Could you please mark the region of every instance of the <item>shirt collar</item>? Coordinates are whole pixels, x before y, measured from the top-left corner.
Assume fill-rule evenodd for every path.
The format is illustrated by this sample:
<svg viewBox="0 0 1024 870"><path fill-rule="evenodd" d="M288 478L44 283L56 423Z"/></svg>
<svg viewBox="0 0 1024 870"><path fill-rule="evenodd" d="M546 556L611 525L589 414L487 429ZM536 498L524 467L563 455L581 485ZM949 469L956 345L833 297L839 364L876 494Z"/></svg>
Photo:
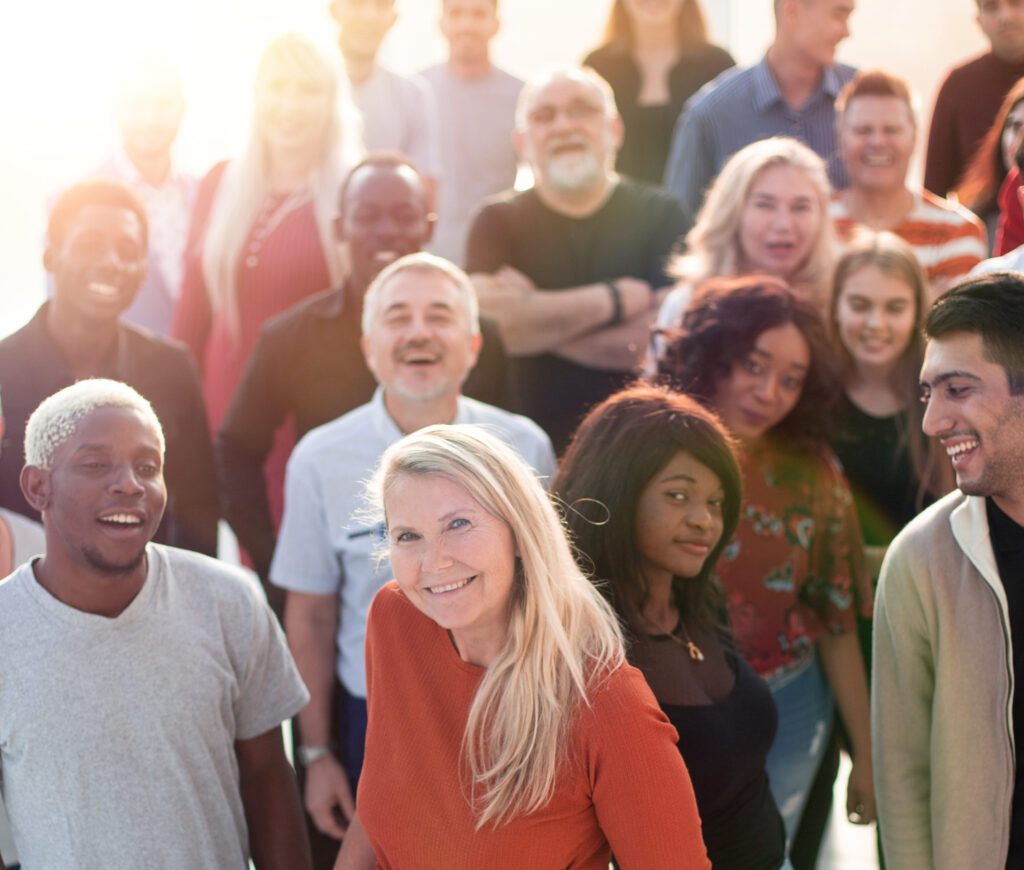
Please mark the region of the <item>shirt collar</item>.
<svg viewBox="0 0 1024 870"><path fill-rule="evenodd" d="M376 422L378 432L386 444L391 445L400 440L404 435L388 412L384 402L383 387L378 385L370 402ZM457 399L457 408L455 417L452 425L458 425L470 423L469 414L464 397L460 395Z"/></svg>
<svg viewBox="0 0 1024 870"><path fill-rule="evenodd" d="M766 54L759 63L752 68L753 95L755 108L759 110L763 110L775 103L781 103L785 102L775 78L769 66ZM835 64L824 68L822 77L817 90L804 106L809 106L816 102L816 98L823 93L828 95L833 101L844 85Z"/></svg>

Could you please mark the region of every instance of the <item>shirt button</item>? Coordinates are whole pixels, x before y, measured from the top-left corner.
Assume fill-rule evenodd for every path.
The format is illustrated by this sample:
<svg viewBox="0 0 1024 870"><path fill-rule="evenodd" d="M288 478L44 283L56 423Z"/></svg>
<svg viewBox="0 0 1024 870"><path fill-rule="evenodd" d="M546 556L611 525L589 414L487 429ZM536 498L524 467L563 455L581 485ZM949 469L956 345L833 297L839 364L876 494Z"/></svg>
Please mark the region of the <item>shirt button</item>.
<svg viewBox="0 0 1024 870"><path fill-rule="evenodd" d="M257 256L250 254L245 261L245 265L249 268L253 268L258 264L259 260Z"/></svg>

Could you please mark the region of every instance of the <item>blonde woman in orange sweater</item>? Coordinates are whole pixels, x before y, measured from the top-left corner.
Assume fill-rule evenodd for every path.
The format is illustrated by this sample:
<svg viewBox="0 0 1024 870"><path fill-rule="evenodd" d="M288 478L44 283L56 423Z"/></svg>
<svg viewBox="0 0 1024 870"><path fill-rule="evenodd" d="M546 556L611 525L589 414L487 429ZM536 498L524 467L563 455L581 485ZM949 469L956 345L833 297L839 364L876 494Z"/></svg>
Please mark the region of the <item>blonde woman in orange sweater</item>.
<svg viewBox="0 0 1024 870"><path fill-rule="evenodd" d="M675 743L677 734L662 714L641 673L624 662L621 634L612 610L577 567L555 508L531 471L511 449L477 427L426 428L396 444L385 455L372 488L384 510L390 558L396 580L379 591L369 613L366 647L369 721L365 760L354 816L335 869L485 867L494 870L528 867L606 870L612 851L622 868L708 868L692 786Z"/></svg>

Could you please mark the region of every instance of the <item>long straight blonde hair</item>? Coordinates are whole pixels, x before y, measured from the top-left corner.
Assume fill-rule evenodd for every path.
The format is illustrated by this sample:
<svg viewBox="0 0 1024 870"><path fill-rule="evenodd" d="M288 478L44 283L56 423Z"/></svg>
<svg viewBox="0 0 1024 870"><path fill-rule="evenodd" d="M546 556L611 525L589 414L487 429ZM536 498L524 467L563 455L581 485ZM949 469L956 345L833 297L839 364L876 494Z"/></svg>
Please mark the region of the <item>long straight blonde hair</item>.
<svg viewBox="0 0 1024 870"><path fill-rule="evenodd" d="M624 662L622 635L611 607L577 567L558 513L533 472L508 445L475 426L432 426L408 436L387 450L371 485L371 492L384 512L391 487L402 475L436 475L463 487L487 512L509 524L519 556L509 604L506 643L487 669L471 706L462 743L463 760L468 771L467 798L477 818L477 830L488 824L498 826L542 808L551 798L570 750L568 740L573 719L599 682Z"/></svg>
<svg viewBox="0 0 1024 870"><path fill-rule="evenodd" d="M269 83L276 78L289 78L323 89L328 94L331 114L306 184L292 193L279 210L278 218L312 201L319 236L332 284L339 283L344 269L333 240L332 222L337 210L336 199L343 175L361 156L361 124L349 94L347 80L312 42L299 34L289 34L275 40L262 54L253 88L257 104ZM238 265L247 237L270 191L271 166L265 135L258 112L254 111L249 139L243 156L229 163L222 178L200 243L202 271L213 310L225 314L231 334L237 335L239 324L239 301L237 297Z"/></svg>

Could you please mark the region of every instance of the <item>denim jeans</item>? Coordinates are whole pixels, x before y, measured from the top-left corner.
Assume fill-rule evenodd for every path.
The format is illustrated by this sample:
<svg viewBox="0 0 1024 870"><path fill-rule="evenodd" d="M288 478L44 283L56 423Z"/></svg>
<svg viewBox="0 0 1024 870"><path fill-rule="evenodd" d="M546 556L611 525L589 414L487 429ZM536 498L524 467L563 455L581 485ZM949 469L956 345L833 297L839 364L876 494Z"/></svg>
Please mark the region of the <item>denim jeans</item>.
<svg viewBox="0 0 1024 870"><path fill-rule="evenodd" d="M778 732L766 760L770 788L784 822L787 840L787 852L802 815L810 789L825 749L833 718L833 699L818 658L815 654L799 664L771 677L767 681L778 709L779 721Z"/></svg>

